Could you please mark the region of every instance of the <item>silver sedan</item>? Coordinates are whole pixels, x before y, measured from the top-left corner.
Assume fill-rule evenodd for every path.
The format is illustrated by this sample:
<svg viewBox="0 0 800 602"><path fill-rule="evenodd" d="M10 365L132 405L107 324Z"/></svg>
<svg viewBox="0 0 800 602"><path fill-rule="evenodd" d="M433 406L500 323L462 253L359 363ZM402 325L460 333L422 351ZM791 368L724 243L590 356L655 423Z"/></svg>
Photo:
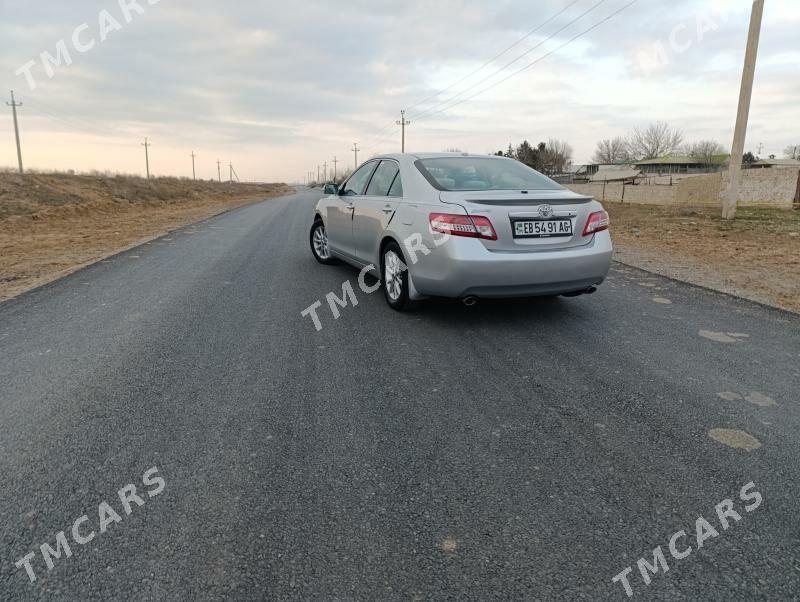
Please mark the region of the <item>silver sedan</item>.
<svg viewBox="0 0 800 602"><path fill-rule="evenodd" d="M376 157L361 165L340 188L334 184L324 186L327 195L317 203L310 233L311 252L324 265L340 260L380 277L388 305L401 311L417 300L435 296L461 298L468 306L484 298L565 295L574 296L594 292L610 270L612 250L608 215L599 202L566 189L540 173L512 159L490 156L443 153L435 154L398 154Z"/></svg>

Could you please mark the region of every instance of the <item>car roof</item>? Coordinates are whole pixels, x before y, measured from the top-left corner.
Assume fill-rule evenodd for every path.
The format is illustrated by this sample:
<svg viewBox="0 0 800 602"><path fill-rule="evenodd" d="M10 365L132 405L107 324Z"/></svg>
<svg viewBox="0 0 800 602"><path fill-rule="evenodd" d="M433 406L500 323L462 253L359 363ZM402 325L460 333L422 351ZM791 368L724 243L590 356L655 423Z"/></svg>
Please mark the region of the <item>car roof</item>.
<svg viewBox="0 0 800 602"><path fill-rule="evenodd" d="M501 159L501 157L494 155L488 155L459 152L409 152L404 154L402 153L387 154L374 157L374 159L393 159L397 160L404 157L411 157L415 159L428 159L443 158L466 157L484 157Z"/></svg>

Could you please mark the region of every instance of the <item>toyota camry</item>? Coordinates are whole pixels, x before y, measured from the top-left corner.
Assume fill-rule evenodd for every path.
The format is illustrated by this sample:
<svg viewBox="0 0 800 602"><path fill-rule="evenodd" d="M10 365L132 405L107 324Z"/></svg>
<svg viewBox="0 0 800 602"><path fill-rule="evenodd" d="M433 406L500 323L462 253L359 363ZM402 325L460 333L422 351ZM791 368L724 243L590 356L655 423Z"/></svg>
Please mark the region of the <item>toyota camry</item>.
<svg viewBox="0 0 800 602"><path fill-rule="evenodd" d="M568 190L549 178L515 160L496 156L443 153L435 154L396 154L376 157L361 165L341 186L326 184L324 197L316 205L310 236L311 251L319 263L330 264L340 260L380 277L387 303L395 310L404 310L415 301L434 296L460 298L469 306L481 298L540 296L576 296L594 292L606 277L611 264L612 244L609 232L609 216L598 201Z"/></svg>

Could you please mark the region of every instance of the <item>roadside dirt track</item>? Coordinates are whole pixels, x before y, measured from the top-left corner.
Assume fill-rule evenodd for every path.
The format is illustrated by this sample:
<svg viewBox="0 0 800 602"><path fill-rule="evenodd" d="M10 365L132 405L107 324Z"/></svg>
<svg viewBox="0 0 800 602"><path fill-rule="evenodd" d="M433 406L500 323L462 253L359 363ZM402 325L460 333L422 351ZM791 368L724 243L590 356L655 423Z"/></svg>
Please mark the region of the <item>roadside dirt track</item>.
<svg viewBox="0 0 800 602"><path fill-rule="evenodd" d="M147 180L140 178L104 176L29 175L22 180L16 175L0 174L0 301L68 274L82 266L102 259L119 251L177 228L239 206L290 192L290 188L282 184L225 184L172 179Z"/></svg>

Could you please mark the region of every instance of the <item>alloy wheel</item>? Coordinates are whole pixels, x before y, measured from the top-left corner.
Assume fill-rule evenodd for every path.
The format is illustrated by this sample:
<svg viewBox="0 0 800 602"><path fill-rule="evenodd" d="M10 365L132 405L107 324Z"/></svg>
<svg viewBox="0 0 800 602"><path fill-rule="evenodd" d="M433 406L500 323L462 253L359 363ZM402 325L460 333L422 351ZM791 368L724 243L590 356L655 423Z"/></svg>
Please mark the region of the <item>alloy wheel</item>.
<svg viewBox="0 0 800 602"><path fill-rule="evenodd" d="M330 252L328 244L328 240L326 230L324 225L321 225L315 229L313 236L313 243L315 252L321 260L326 260L330 259Z"/></svg>
<svg viewBox="0 0 800 602"><path fill-rule="evenodd" d="M386 290L391 300L396 301L399 299L402 293L403 279L403 268L401 260L393 250L388 250L384 257L384 273Z"/></svg>

